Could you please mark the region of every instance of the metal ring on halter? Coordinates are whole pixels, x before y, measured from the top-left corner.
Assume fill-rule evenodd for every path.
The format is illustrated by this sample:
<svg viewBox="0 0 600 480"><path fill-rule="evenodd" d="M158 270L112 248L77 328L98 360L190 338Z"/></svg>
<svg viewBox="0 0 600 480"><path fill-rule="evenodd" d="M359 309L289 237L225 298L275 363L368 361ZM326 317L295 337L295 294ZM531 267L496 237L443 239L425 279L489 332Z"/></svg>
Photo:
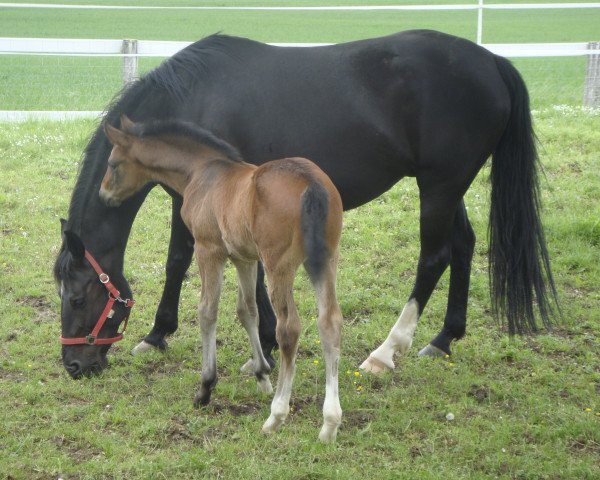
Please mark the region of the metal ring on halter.
<svg viewBox="0 0 600 480"><path fill-rule="evenodd" d="M110 281L110 280L109 276L105 273L101 273L100 275L99 273L99 279L101 283L106 284Z"/></svg>

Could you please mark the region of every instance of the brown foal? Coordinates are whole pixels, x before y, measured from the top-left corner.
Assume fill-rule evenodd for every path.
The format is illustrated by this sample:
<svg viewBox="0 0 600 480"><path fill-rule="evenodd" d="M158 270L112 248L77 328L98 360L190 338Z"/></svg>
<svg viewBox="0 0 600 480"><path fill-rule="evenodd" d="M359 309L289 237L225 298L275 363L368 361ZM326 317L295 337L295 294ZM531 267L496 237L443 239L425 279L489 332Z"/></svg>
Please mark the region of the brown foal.
<svg viewBox="0 0 600 480"><path fill-rule="evenodd" d="M277 339L281 353L279 376L270 414L262 429L266 433L274 432L282 425L288 414L301 323L293 298L293 283L298 266L304 264L316 292L318 307L318 325L326 366L326 393L323 408L324 421L319 437L324 442L334 442L342 415L338 392L338 370L342 316L336 297L336 271L342 223L342 203L338 192L327 175L308 159L289 158L268 162L260 166L245 163L233 147L204 130L182 121L166 121L135 124L123 115L120 130L106 123L105 132L113 147L99 194L108 205L116 206L151 182L165 184L183 196L181 216L195 239L195 252L202 282L199 316L201 325L203 358L201 385L194 402L196 406L208 403L217 380L216 363L216 320L225 262L230 259L236 268L238 277L237 315L248 333L253 352L252 367L260 390L271 393L270 370L260 347L255 289L258 259L263 263L267 277L270 297L277 317Z"/></svg>

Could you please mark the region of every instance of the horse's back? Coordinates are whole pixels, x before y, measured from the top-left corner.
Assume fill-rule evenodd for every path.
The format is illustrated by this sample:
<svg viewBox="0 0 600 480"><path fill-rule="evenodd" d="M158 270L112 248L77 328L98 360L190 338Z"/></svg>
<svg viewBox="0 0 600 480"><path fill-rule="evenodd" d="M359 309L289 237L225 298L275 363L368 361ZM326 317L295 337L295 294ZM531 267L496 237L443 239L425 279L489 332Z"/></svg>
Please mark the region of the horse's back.
<svg viewBox="0 0 600 480"><path fill-rule="evenodd" d="M451 152L448 168L454 171L458 162L487 157L493 150L505 126L508 95L496 68L493 54L467 40L432 31L408 31L384 37L315 48L275 47L248 40L226 37L223 53L212 57L210 72L196 91L198 105L192 99L187 106L190 116L201 114L200 123L239 148L247 161L258 164L292 155L310 158L330 176L343 198L345 208L351 208L375 198L405 176L414 176Z"/></svg>

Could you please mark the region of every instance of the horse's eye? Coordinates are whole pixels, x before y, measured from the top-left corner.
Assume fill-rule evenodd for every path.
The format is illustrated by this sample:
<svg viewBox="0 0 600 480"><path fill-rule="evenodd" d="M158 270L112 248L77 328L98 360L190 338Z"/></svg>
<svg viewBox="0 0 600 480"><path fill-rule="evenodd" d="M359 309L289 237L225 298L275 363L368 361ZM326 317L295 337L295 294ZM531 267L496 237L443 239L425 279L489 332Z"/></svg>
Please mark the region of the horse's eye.
<svg viewBox="0 0 600 480"><path fill-rule="evenodd" d="M72 298L70 299L70 303L73 308L82 308L85 304L85 298L83 297L78 297L76 298Z"/></svg>

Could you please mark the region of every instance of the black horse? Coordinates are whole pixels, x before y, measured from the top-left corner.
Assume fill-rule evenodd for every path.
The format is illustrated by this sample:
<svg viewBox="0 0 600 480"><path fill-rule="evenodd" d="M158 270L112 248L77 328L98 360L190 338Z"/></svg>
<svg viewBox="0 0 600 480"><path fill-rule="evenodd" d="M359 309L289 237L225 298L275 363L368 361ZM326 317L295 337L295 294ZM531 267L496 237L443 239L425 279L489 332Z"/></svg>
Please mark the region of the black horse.
<svg viewBox="0 0 600 480"><path fill-rule="evenodd" d="M539 214L536 152L527 91L520 75L510 62L467 40L432 31L409 31L385 37L315 48L278 48L242 38L214 35L188 46L122 92L108 109L105 120L116 125L122 113L135 120L174 118L192 121L234 145L246 160L257 164L293 155L313 159L331 178L340 192L345 209L351 209L378 197L406 175L416 177L420 193L420 253L416 281L405 308L387 340L362 366L370 371L393 367L392 354L409 348L416 323L444 269L451 268L448 304L443 328L422 353L450 353L451 342L464 336L470 271L475 239L462 198L488 157L492 156L489 261L494 311L505 316L511 333L538 328L536 318L549 325L555 293ZM86 257L86 249L96 259L124 298L131 293L123 272L123 257L132 223L151 186L116 209L107 206L97 197L111 145L99 127L87 146L70 205L68 222L63 226L63 245L55 264L55 277L61 286L63 338L87 338L86 344L63 345L63 364L74 378L101 370L106 364L106 354L128 312L127 301L115 302L97 336L107 343L96 342L90 334L107 303L107 292ZM180 285L191 260L193 240L180 218L181 197L171 192L173 200L171 237L166 266L166 283L153 328L139 348L150 345L165 349L165 337L177 331ZM261 341L266 358L272 360L271 351L276 345L274 317L260 274L257 286Z"/></svg>

